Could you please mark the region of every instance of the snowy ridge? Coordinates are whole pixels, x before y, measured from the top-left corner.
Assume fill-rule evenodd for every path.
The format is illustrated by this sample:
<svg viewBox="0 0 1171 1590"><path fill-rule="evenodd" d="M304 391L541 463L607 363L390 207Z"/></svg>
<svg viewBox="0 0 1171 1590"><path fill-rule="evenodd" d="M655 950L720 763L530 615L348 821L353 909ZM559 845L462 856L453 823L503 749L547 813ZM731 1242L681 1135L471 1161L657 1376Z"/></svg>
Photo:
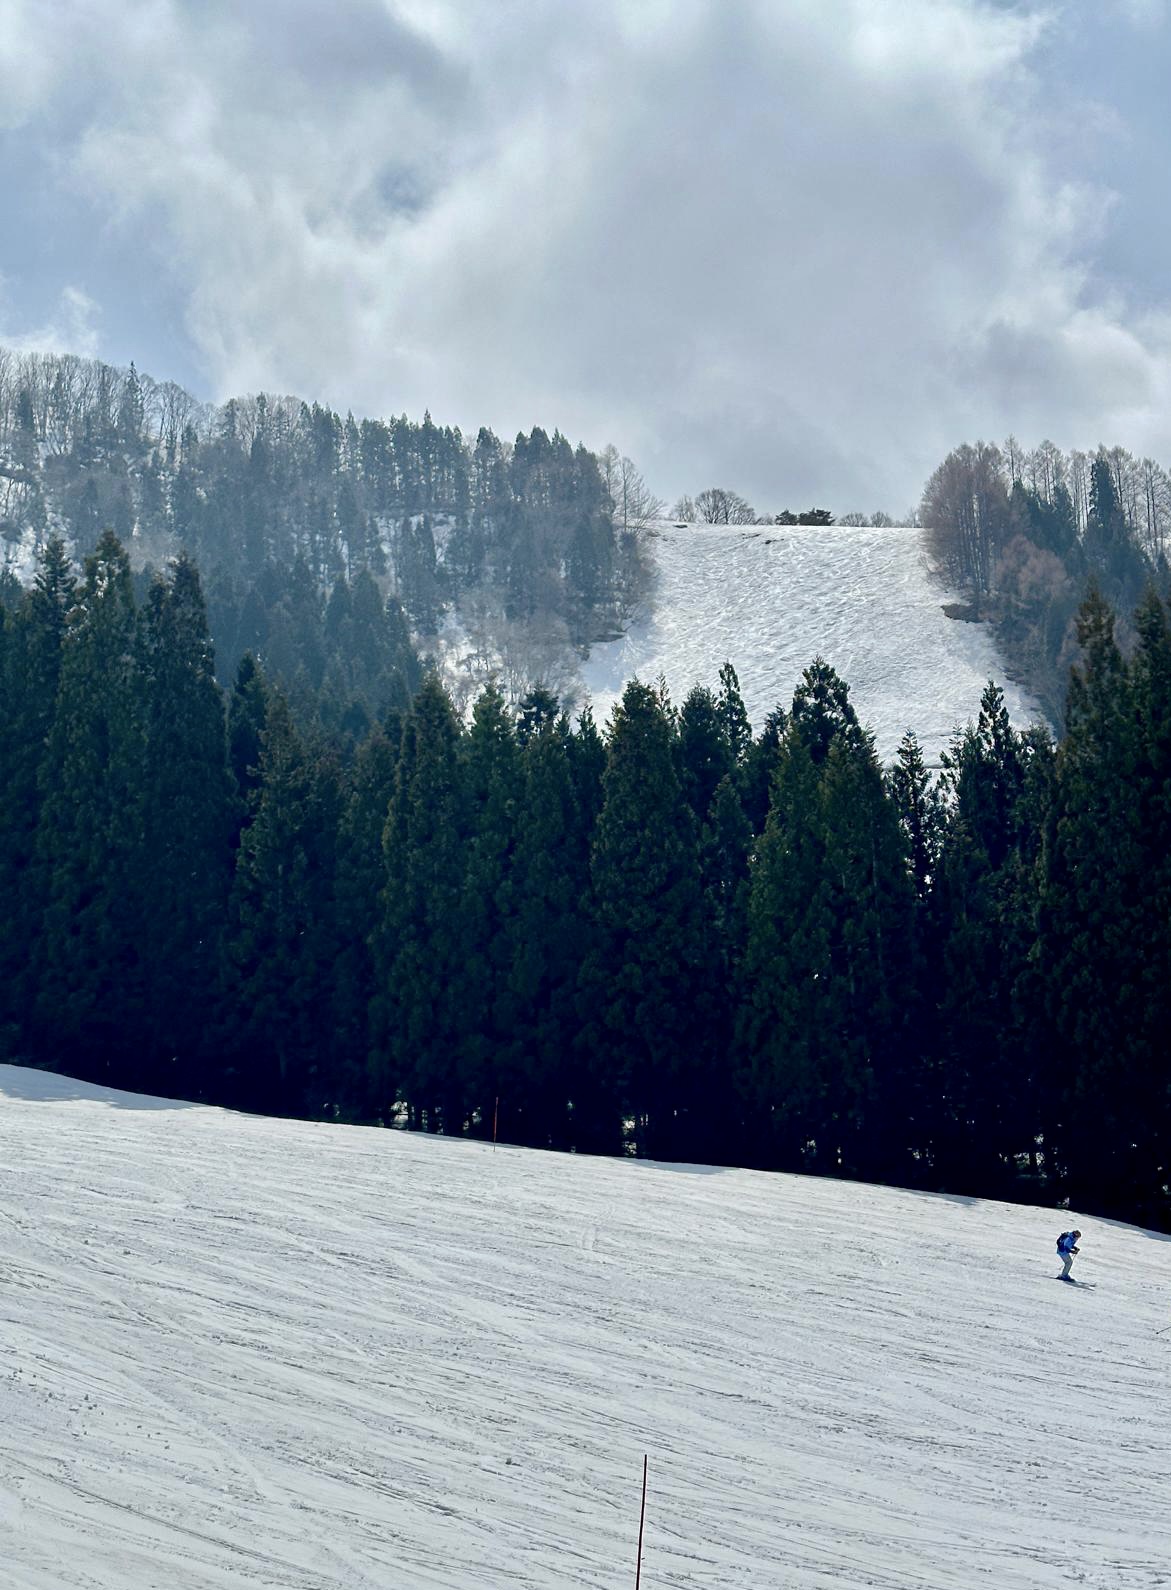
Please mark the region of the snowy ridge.
<svg viewBox="0 0 1171 1590"><path fill-rule="evenodd" d="M0 1579L6 1590L376 1590L595 1590L632 1584L642 1453L651 1455L642 1585L649 1590L962 1590L1149 1589L1171 1583L1171 1512L1166 1505L1167 1382L1171 1340L1171 1241L1082 1217L1081 1289L1057 1284L1054 1239L1075 1215L794 1177L563 1156L373 1130L273 1121L128 1095L0 1066Z"/></svg>
<svg viewBox="0 0 1171 1590"><path fill-rule="evenodd" d="M594 647L581 673L600 722L633 675L649 683L664 674L677 705L696 682L716 690L720 665L732 661L755 730L777 705L788 707L803 669L820 654L847 680L859 718L875 732L879 756L890 762L907 728L916 731L928 760L935 763L955 729L976 718L981 693L990 677L1002 685L1011 719L1021 727L1042 718L1035 700L1005 677L1004 666L987 626L948 618L942 607L957 599L929 571L921 530L908 528L658 525L651 536L658 579L648 614L621 639Z"/></svg>

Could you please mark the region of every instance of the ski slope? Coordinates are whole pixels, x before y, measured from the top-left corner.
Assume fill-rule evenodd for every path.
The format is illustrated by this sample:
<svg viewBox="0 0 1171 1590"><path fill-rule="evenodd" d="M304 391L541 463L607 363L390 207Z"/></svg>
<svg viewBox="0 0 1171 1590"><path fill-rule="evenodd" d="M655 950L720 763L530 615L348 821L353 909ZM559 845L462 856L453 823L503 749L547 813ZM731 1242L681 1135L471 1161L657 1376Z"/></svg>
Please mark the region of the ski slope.
<svg viewBox="0 0 1171 1590"><path fill-rule="evenodd" d="M1167 1447L1171 1322L1171 1242L1082 1217L1081 1287L1058 1285L1054 1239L1075 1215L794 1177L562 1156L355 1128L270 1121L103 1090L34 1072L0 1066L0 1581L7 1590L565 1590L633 1585L642 1457L649 1454L643 1590L1048 1590L1146 1590L1171 1584Z"/></svg>
<svg viewBox="0 0 1171 1590"><path fill-rule="evenodd" d="M649 537L658 578L646 613L622 638L593 648L582 669L582 681L601 723L631 676L650 683L663 674L677 705L696 682L717 689L720 665L733 662L755 730L777 705L788 707L803 669L820 654L847 680L859 718L874 731L880 758L889 762L908 727L917 733L928 761L934 763L956 729L976 717L981 693L990 677L1002 685L1011 719L1021 728L1042 717L1035 701L1008 678L988 627L946 617L942 607L957 598L930 574L919 529L886 528L673 525L661 522Z"/></svg>

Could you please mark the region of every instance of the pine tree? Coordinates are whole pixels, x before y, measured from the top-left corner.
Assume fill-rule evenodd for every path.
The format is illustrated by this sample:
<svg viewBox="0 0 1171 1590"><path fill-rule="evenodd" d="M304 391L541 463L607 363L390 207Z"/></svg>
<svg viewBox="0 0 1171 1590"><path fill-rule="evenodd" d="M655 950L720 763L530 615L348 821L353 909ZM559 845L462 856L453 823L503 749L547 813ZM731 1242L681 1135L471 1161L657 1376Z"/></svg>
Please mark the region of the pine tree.
<svg viewBox="0 0 1171 1590"><path fill-rule="evenodd" d="M737 1050L737 1072L757 1137L756 1154L765 1162L857 1175L899 1158L902 1146L889 1135L906 1089L901 1057L905 1018L902 996L912 968L912 893L895 807L888 801L871 736L860 728L843 680L819 660L804 673L779 750L768 818L752 864Z"/></svg>
<svg viewBox="0 0 1171 1590"><path fill-rule="evenodd" d="M370 1050L370 1008L376 992L376 973L372 942L381 918L384 871L382 844L399 753L398 736L376 729L358 751L340 825L338 844L336 900L339 952L336 965L333 1034L338 1096L343 1113L351 1118L385 1108L386 1100L370 1100L367 1067Z"/></svg>
<svg viewBox="0 0 1171 1590"><path fill-rule="evenodd" d="M516 731L518 742L523 750L534 737L539 736L547 726L558 721L561 713L557 697L545 687L539 685L529 690L519 704L517 711Z"/></svg>
<svg viewBox="0 0 1171 1590"><path fill-rule="evenodd" d="M818 1068L819 982L829 977L831 925L823 892L825 835L820 812L820 779L804 740L791 723L780 741L767 821L753 855L736 1042L736 1076L747 1109L746 1142L752 1160L767 1167L799 1168L807 1164L825 1085Z"/></svg>
<svg viewBox="0 0 1171 1590"><path fill-rule="evenodd" d="M4 667L0 673L0 747L0 895L7 907L0 915L0 1029L9 1028L12 1046L21 1052L28 1041L30 1011L34 991L29 980L29 968L39 960L37 945L48 877L45 868L36 866L36 838L45 783L42 767L55 714L61 660L68 617L76 597L76 581L61 539L53 536L42 550L32 588L7 618Z"/></svg>
<svg viewBox="0 0 1171 1590"><path fill-rule="evenodd" d="M914 982L913 896L897 814L887 796L873 743L868 735L840 734L829 747L823 774L824 887L831 930L829 980L819 991L823 1005L820 1022L823 1076L832 1076L831 1091L838 1098L831 1140L824 1125L819 1153L832 1142L835 1162L855 1174L908 1176L919 1140L912 1138L906 1113L916 1093L914 1058L908 1054L908 992Z"/></svg>
<svg viewBox="0 0 1171 1590"><path fill-rule="evenodd" d="M464 885L466 817L459 744L462 732L451 703L437 678L431 673L424 680L403 728L402 747L383 836L385 875L382 919L374 939L376 992L372 1007L371 1093L378 1115L388 1118L400 1094L408 1101L412 1124L456 1134L463 1130L467 1112L458 1060L462 1018L451 995L461 976L463 945L458 914Z"/></svg>
<svg viewBox="0 0 1171 1590"><path fill-rule="evenodd" d="M339 1106L337 1081L327 1064L333 1052L334 970L339 949L335 905L336 844L340 813L340 791L337 765L329 755L302 743L283 697L274 691L269 698L261 757L261 785L254 818L241 841L232 893L226 963L230 1027L228 1090L238 1103L280 1114L334 1116Z"/></svg>
<svg viewBox="0 0 1171 1590"><path fill-rule="evenodd" d="M806 747L815 766L822 766L834 741L842 735L857 736L860 732L857 716L849 699L848 685L824 659L817 657L803 673L792 702L791 721Z"/></svg>
<svg viewBox="0 0 1171 1590"><path fill-rule="evenodd" d="M575 1047L578 1025L576 999L578 978L589 935L589 832L575 790L571 756L572 742L565 718L545 719L524 743L522 755L524 781L518 817L514 875L514 908L508 926L510 961L508 983L518 1076L516 1089L501 1097L501 1132L517 1141L560 1148L574 1145L573 1105L592 1096L588 1060Z"/></svg>
<svg viewBox="0 0 1171 1590"><path fill-rule="evenodd" d="M587 705L579 715L576 732L571 736L568 746L568 754L576 801L584 830L592 835L603 802L603 780L607 758L605 743L595 724L591 708Z"/></svg>
<svg viewBox="0 0 1171 1590"><path fill-rule="evenodd" d="M221 935L231 879L232 841L237 825L236 798L227 759L224 704L214 673L214 658L197 570L184 554L175 564L169 580L154 583L143 615L141 653L141 707L145 742L141 792L143 816L143 861L141 887L146 934L141 949L146 985L144 1035L152 1054L171 1067L179 1096L198 1097L203 1088L204 1021L218 977Z"/></svg>
<svg viewBox="0 0 1171 1590"><path fill-rule="evenodd" d="M941 793L928 772L917 737L909 730L898 747L895 764L888 774L887 782L903 834L912 883L917 901L926 904L937 871L945 821Z"/></svg>
<svg viewBox="0 0 1171 1590"><path fill-rule="evenodd" d="M516 907L512 860L517 838L517 811L521 790L520 758L514 729L500 691L492 684L475 703L470 731L463 740L466 841L458 925L462 941L459 976L452 993L458 1011L460 1088L468 1116L483 1134L490 1131L496 1097L516 1091L515 1056L511 1054L512 1013L508 987L510 964L509 924Z"/></svg>
<svg viewBox="0 0 1171 1590"><path fill-rule="evenodd" d="M1171 1185L1171 1068L1166 1057L1166 1035L1171 1029L1171 611L1152 589L1146 595L1135 616L1138 644L1132 666L1132 684L1139 740L1133 787L1137 802L1137 827L1143 852L1139 905L1141 920L1139 944L1144 1052L1150 1056L1150 1074L1140 1099L1146 1115L1144 1139L1149 1155L1146 1171L1150 1181L1142 1196L1142 1216L1166 1229L1171 1220L1167 1196L1157 1192Z"/></svg>
<svg viewBox="0 0 1171 1590"><path fill-rule="evenodd" d="M118 410L117 426L118 440L133 449L140 447L145 417L145 408L140 381L133 361L125 378Z"/></svg>
<svg viewBox="0 0 1171 1590"><path fill-rule="evenodd" d="M45 909L36 962L37 1018L42 1044L85 1075L136 1081L133 1065L141 1053L144 995L141 960L143 827L141 682L137 661L135 606L128 558L114 535L106 533L85 566L85 580L63 638L57 706L41 771L42 802L36 842L38 867L42 869Z"/></svg>
<svg viewBox="0 0 1171 1590"><path fill-rule="evenodd" d="M1038 1126L1032 1056L1023 1042L1017 991L1032 934L1032 839L1022 802L1027 783L1027 764L1021 737L1012 729L999 688L990 682L983 695L979 717L944 755L944 781L949 810L936 890L939 962L937 999L942 1057L935 1163L942 1182L957 1187L991 1186L1010 1192L1019 1156L1031 1152Z"/></svg>
<svg viewBox="0 0 1171 1590"><path fill-rule="evenodd" d="M1039 950L1046 973L1048 1014L1066 1060L1062 1121L1053 1144L1068 1192L1085 1206L1145 1216L1160 1199L1165 1149L1158 1137L1166 1100L1165 1037L1148 1026L1147 959L1165 931L1149 910L1148 850L1142 826L1143 740L1134 679L1115 641L1113 613L1095 590L1080 610L1078 628L1083 660L1071 673L1066 734L1058 755L1054 812L1046 842ZM1153 631L1152 661L1162 650Z"/></svg>
<svg viewBox="0 0 1171 1590"><path fill-rule="evenodd" d="M654 1156L695 1157L702 1149L703 1082L710 1038L710 976L704 943L696 830L675 772L672 724L660 693L635 681L628 685L614 715L603 782L604 803L595 828L591 861L595 939L583 970L582 1008L603 1109L612 1109L619 1087L634 1118L639 1151Z"/></svg>
<svg viewBox="0 0 1171 1590"><path fill-rule="evenodd" d="M718 698L718 711L733 763L738 768L747 756L752 743L751 727L741 694L738 677L734 668L730 662L725 662L719 671L720 687Z"/></svg>
<svg viewBox="0 0 1171 1590"><path fill-rule="evenodd" d="M753 838L733 774L729 773L718 785L699 833L699 856L712 1005L712 1078L708 1101L708 1156L715 1162L735 1158L736 1123L739 1113L727 1059L733 1048L739 974L747 927L749 857Z"/></svg>
<svg viewBox="0 0 1171 1590"><path fill-rule="evenodd" d="M750 745L741 764L739 776L745 813L754 834L763 834L769 811L772 783L778 764L781 744L785 735L788 719L783 709L777 708L767 716L760 734Z"/></svg>
<svg viewBox="0 0 1171 1590"><path fill-rule="evenodd" d="M902 992L905 1048L899 1087L906 1142L916 1156L918 1177L904 1171L906 1178L935 1181L936 1155L941 1132L943 1083L939 1059L942 1042L939 1017L943 978L943 947L947 934L939 878L947 819L942 790L928 771L916 736L908 731L898 748L896 762L886 775L888 794L900 829L907 876L913 896L913 928L905 986Z"/></svg>
<svg viewBox="0 0 1171 1590"><path fill-rule="evenodd" d="M705 687L695 686L688 692L679 715L678 738L678 769L682 791L698 826L705 819L718 786L723 779L731 774L735 766L735 757L728 735L726 723L715 698Z"/></svg>
<svg viewBox="0 0 1171 1590"><path fill-rule="evenodd" d="M247 651L240 661L228 710L228 758L238 794L241 826L246 825L254 813L261 783L261 753L268 712L269 690L254 656Z"/></svg>

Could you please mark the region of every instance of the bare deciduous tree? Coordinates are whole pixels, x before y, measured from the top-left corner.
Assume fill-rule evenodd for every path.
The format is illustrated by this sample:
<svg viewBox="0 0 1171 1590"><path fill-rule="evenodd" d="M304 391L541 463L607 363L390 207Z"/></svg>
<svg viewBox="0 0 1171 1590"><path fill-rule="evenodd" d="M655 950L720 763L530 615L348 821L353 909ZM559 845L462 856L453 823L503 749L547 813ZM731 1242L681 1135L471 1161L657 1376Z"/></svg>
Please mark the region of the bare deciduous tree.
<svg viewBox="0 0 1171 1590"><path fill-rule="evenodd" d="M614 444L609 444L599 456L599 469L612 505L615 525L627 533L644 529L654 520L662 516L665 504L649 488L644 478L630 458L620 454Z"/></svg>
<svg viewBox="0 0 1171 1590"><path fill-rule="evenodd" d="M746 500L737 493L723 488L707 488L695 497L695 507L701 521L710 524L737 525L751 524L755 522L755 512Z"/></svg>
<svg viewBox="0 0 1171 1590"><path fill-rule="evenodd" d="M932 551L951 577L969 586L978 596L989 592L995 555L1007 532L1009 516L1004 456L996 446L980 442L955 449L933 473L925 489L919 516L930 531Z"/></svg>

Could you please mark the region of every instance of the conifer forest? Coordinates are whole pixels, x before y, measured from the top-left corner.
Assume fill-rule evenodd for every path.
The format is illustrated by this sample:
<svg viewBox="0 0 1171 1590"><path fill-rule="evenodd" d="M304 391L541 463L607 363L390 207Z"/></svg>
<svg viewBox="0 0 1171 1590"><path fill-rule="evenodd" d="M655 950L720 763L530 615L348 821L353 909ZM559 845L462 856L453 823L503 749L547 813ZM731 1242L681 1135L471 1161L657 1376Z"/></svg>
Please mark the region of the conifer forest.
<svg viewBox="0 0 1171 1590"><path fill-rule="evenodd" d="M475 1136L553 1149L786 1169L1029 1202L1069 1198L1079 1207L1171 1230L1171 610L1153 584L1121 618L1093 584L1080 606L1061 737L1012 727L995 684L937 772L909 736L885 770L839 676L816 657L763 725L750 726L733 667L674 702L662 684L630 681L609 724L566 712L554 691L536 685L513 703L490 681L464 714L414 647L451 580L495 582L505 603L556 606L583 636L607 624L641 577L634 540L614 518L594 455L537 431L507 452L483 431L474 447L429 425L373 428L309 410L222 412L198 434L157 395L153 427L136 376L97 395L69 409L50 367L41 388L24 384L5 411L10 512L45 516L33 579L0 585L0 1057L132 1089L280 1114ZM156 506L165 555L134 573L127 544L153 477L166 480ZM44 477L57 472L54 502L72 502L80 567L47 517ZM405 576L387 596L375 500L380 490ZM442 492L456 530L438 558L427 514ZM315 444L329 457L321 472L293 467Z"/></svg>

